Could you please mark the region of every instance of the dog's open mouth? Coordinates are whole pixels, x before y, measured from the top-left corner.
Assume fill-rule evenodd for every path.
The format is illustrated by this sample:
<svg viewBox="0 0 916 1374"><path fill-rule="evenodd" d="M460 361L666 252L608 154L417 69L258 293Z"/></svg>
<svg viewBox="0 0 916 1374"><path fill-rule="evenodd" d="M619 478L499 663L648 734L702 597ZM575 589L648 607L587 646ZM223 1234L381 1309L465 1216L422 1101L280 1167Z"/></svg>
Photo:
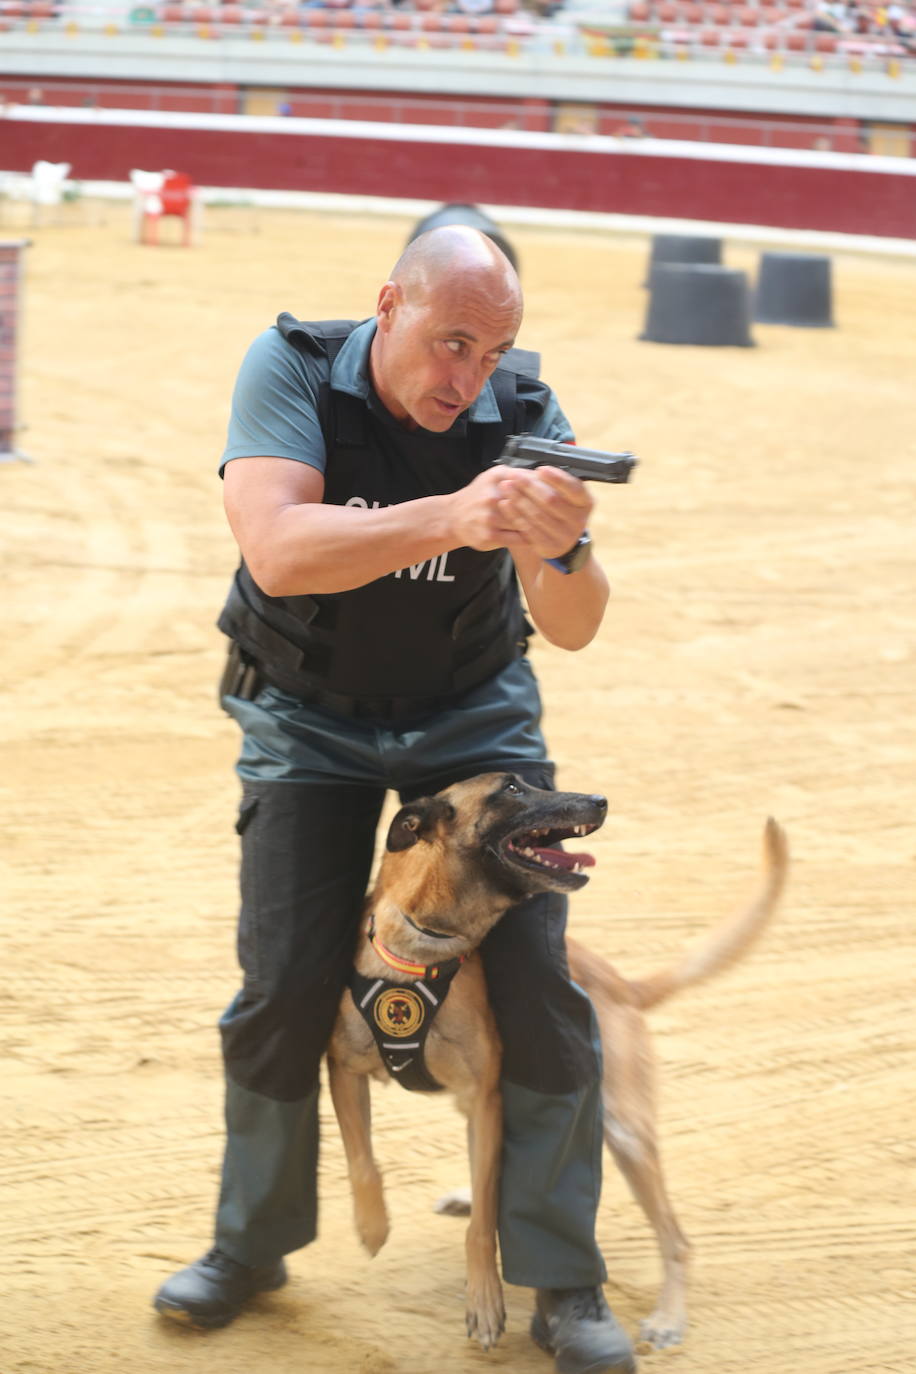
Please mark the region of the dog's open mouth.
<svg viewBox="0 0 916 1374"><path fill-rule="evenodd" d="M585 836L596 830L598 825L584 823L563 828L528 828L511 834L504 843L503 856L507 861L522 868L536 870L556 880L559 885L579 887L588 881L588 876L581 870L595 866L595 858L587 852L568 852L554 847L561 842Z"/></svg>

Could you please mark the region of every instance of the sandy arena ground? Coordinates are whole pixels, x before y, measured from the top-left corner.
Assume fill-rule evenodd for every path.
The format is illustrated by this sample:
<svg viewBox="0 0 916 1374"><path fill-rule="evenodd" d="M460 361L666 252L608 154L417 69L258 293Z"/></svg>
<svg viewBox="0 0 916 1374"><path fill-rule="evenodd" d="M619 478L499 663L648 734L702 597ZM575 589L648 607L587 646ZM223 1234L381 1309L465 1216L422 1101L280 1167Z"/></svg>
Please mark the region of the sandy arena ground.
<svg viewBox="0 0 916 1374"><path fill-rule="evenodd" d="M640 343L646 239L513 228L529 302L522 343L537 347L584 444L635 449L642 464L631 487L602 489L594 526L615 591L600 641L576 658L536 646L562 785L609 793L612 818L593 846L600 867L572 908L571 927L633 974L653 969L745 897L756 877L760 828L769 813L787 826L795 857L789 895L779 922L744 966L655 1013L664 1151L671 1191L695 1253L690 1332L681 1351L646 1356L645 1372L673 1362L683 1374L841 1374L912 1369L914 1135L913 928L916 623L912 527L916 478L912 392L916 262L835 254L836 330L755 326L756 349L673 348ZM199 248L135 246L127 207L77 205L28 233L21 377L22 445L35 461L2 467L4 985L0 1005L6 1093L2 1121L0 1368L7 1374L426 1374L549 1374L553 1364L527 1340L530 1293L509 1289L507 1336L487 1357L463 1335L463 1224L431 1214L434 1198L465 1179L462 1123L445 1102L376 1089L377 1138L393 1216L392 1240L371 1262L352 1235L342 1152L326 1099L320 1241L292 1258L292 1281L225 1330L204 1337L156 1320L149 1301L159 1281L208 1245L221 1148L221 1082L215 1020L235 989L235 728L214 703L224 644L213 623L236 559L215 476L234 371L251 337L285 307L312 318L366 314L413 221L226 208L209 212ZM609 1161L599 1225L613 1307L631 1331L653 1306L660 1270L648 1226ZM757 249L729 242L727 262L755 270Z"/></svg>

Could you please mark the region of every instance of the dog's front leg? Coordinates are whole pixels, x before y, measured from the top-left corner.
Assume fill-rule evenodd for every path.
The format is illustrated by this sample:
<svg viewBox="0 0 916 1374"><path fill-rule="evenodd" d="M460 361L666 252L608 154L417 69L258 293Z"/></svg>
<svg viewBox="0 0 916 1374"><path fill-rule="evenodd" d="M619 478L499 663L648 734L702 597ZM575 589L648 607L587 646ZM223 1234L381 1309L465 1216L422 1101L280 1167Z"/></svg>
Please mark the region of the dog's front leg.
<svg viewBox="0 0 916 1374"><path fill-rule="evenodd" d="M351 1073L328 1055L329 1086L346 1154L353 1201L355 1226L362 1243L373 1257L386 1241L390 1230L381 1177L372 1152L370 1091L368 1076Z"/></svg>
<svg viewBox="0 0 916 1374"><path fill-rule="evenodd" d="M496 1344L505 1327L505 1311L496 1255L496 1240L502 1137L502 1099L497 1085L494 1081L491 1086L481 1087L467 1105L470 1164L472 1182L470 1216L466 1237L467 1277L467 1330L469 1337L476 1337L485 1350Z"/></svg>

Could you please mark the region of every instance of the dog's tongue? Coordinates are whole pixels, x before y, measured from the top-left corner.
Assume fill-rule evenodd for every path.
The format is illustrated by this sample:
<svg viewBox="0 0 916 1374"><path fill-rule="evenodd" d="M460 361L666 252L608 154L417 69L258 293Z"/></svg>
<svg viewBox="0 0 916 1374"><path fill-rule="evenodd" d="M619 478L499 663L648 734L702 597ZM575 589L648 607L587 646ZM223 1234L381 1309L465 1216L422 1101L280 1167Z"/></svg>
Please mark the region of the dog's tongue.
<svg viewBox="0 0 916 1374"><path fill-rule="evenodd" d="M595 866L595 858L589 853L572 853L551 848L538 848L534 851L545 862L555 867L569 869Z"/></svg>

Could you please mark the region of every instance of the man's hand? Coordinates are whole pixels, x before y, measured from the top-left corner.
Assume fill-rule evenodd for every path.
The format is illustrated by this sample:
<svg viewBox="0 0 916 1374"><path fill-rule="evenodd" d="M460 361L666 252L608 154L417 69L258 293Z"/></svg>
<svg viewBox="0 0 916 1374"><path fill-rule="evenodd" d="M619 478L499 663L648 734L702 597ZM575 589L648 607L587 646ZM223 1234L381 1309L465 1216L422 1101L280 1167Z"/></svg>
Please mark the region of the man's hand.
<svg viewBox="0 0 916 1374"><path fill-rule="evenodd" d="M585 483L558 468L544 465L530 471L498 466L490 470L498 477L499 498L497 505L499 526L512 534L503 541L511 550L527 549L543 559L560 557L571 549L585 529L594 503Z"/></svg>
<svg viewBox="0 0 916 1374"><path fill-rule="evenodd" d="M505 509L503 482L506 475L528 479L536 475L532 472L515 472L502 467L492 467L481 472L466 486L449 497L449 514L453 540L448 547L468 547L482 552L511 545L525 539L524 529L507 522L507 514L511 516L511 509Z"/></svg>

